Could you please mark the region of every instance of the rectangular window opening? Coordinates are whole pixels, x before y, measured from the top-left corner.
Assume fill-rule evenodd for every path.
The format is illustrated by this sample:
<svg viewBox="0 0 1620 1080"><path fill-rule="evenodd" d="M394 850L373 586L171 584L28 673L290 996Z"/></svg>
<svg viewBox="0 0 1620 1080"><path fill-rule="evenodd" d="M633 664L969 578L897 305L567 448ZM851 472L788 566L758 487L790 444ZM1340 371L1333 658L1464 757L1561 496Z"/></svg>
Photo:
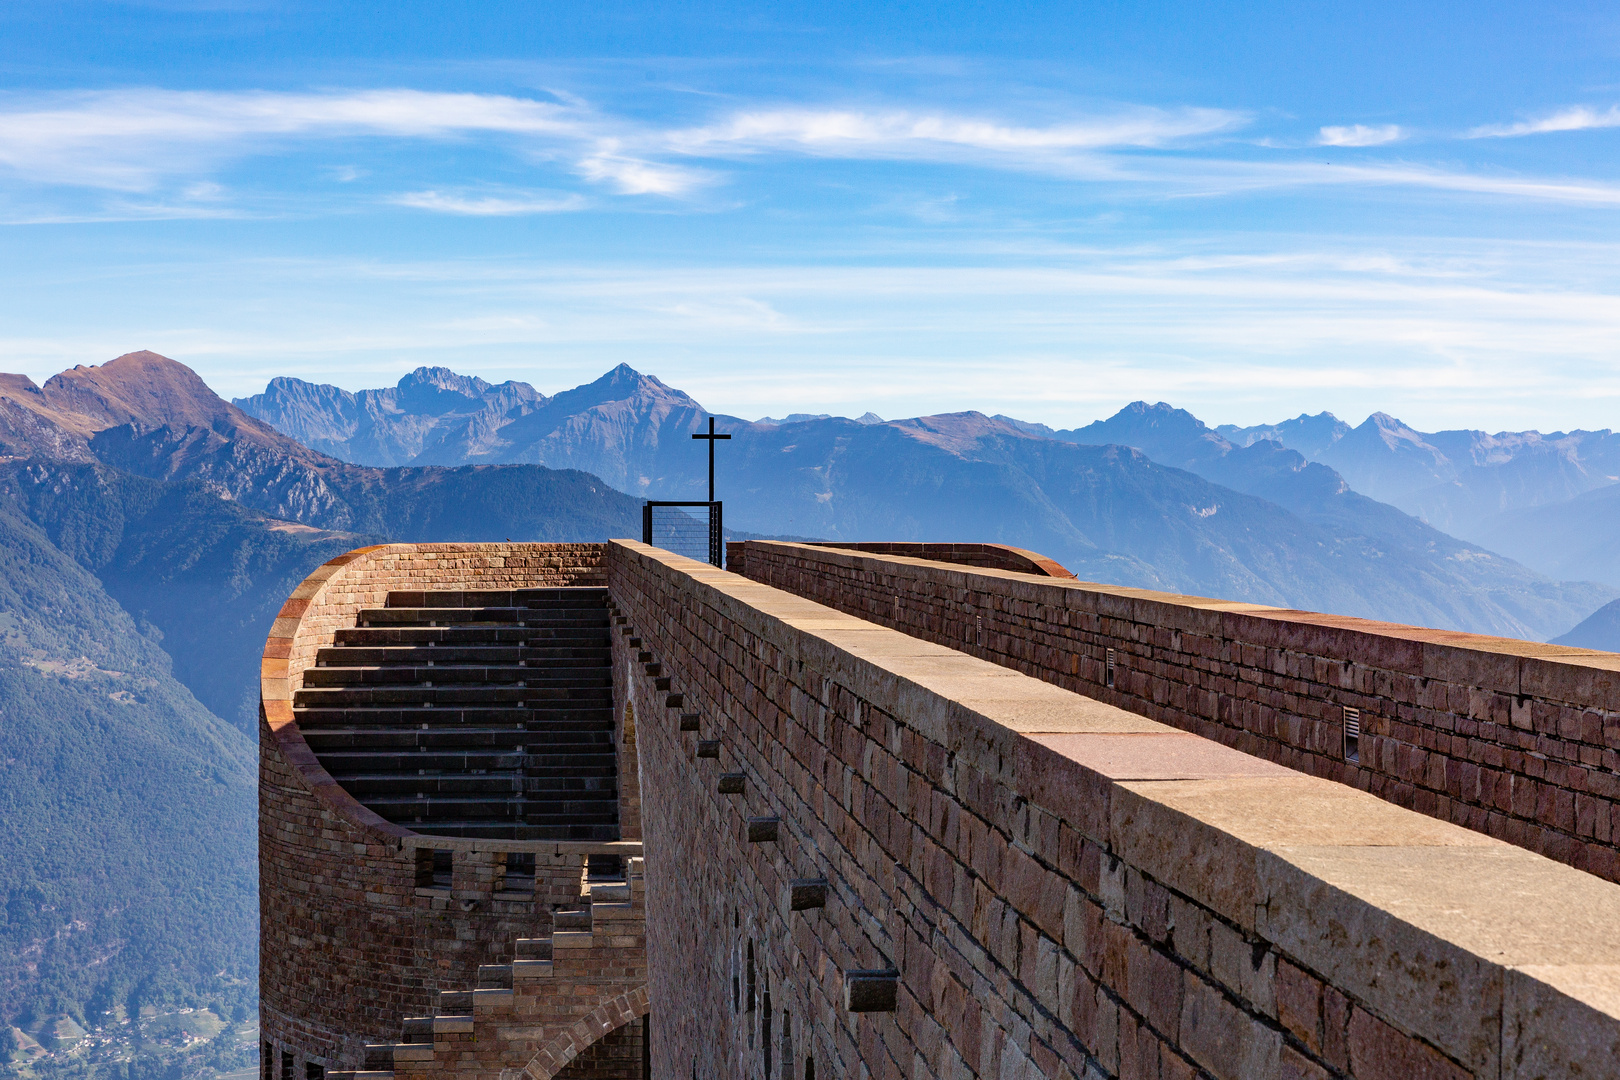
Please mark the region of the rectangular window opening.
<svg viewBox="0 0 1620 1080"><path fill-rule="evenodd" d="M535 854L531 852L508 852L505 856L502 885L502 891L513 892L533 892L535 884Z"/></svg>
<svg viewBox="0 0 1620 1080"><path fill-rule="evenodd" d="M593 854L587 854L587 879L592 880L615 881L625 878L621 855Z"/></svg>
<svg viewBox="0 0 1620 1080"><path fill-rule="evenodd" d="M451 850L440 850L417 848L416 853L415 876L417 888L427 888L448 889L452 886L453 858Z"/></svg>
<svg viewBox="0 0 1620 1080"><path fill-rule="evenodd" d="M323 1065L313 1062L307 1062L305 1066L305 1080L324 1080L325 1076L325 1070Z"/></svg>
<svg viewBox="0 0 1620 1080"><path fill-rule="evenodd" d="M293 1054L289 1051L283 1049L280 1053L280 1071L279 1069L280 1080L293 1080L294 1060Z"/></svg>
<svg viewBox="0 0 1620 1080"><path fill-rule="evenodd" d="M1106 649L1105 666L1105 685L1110 688L1115 687L1116 671L1116 651L1112 648Z"/></svg>
<svg viewBox="0 0 1620 1080"><path fill-rule="evenodd" d="M1358 708L1343 707L1343 725L1344 757L1347 762L1359 764L1359 740L1361 728L1361 715Z"/></svg>

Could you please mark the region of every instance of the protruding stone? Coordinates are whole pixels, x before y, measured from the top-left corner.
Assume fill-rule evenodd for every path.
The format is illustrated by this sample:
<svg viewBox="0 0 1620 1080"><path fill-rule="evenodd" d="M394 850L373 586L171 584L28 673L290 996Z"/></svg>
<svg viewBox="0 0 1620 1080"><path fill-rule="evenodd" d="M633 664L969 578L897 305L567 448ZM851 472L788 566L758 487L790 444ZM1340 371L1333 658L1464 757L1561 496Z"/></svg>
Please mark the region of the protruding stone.
<svg viewBox="0 0 1620 1080"><path fill-rule="evenodd" d="M720 743L718 740L700 740L697 745L696 756L699 758L707 758L718 759L719 755Z"/></svg>
<svg viewBox="0 0 1620 1080"><path fill-rule="evenodd" d="M825 908L828 889L828 882L826 878L812 878L790 880L789 897L789 908L794 911Z"/></svg>
<svg viewBox="0 0 1620 1080"><path fill-rule="evenodd" d="M697 713L685 713L680 716L679 726L679 730L683 732L694 732L699 730L700 715Z"/></svg>
<svg viewBox="0 0 1620 1080"><path fill-rule="evenodd" d="M745 774L740 772L723 773L719 778L717 791L721 794L742 795L745 791Z"/></svg>
<svg viewBox="0 0 1620 1080"><path fill-rule="evenodd" d="M777 842L778 838L780 819L775 816L750 817L747 822L747 838L749 843Z"/></svg>
<svg viewBox="0 0 1620 1080"><path fill-rule="evenodd" d="M891 969L864 969L852 970L845 973L845 1010L852 1012L894 1012L897 1004L898 970Z"/></svg>

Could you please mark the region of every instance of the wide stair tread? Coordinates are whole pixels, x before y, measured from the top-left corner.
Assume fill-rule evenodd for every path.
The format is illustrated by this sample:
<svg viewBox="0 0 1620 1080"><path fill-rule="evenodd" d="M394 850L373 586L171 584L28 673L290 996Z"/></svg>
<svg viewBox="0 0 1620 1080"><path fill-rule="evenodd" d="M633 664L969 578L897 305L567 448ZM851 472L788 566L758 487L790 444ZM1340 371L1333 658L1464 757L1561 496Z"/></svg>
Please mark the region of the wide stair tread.
<svg viewBox="0 0 1620 1080"><path fill-rule="evenodd" d="M294 697L294 709L305 739L334 778L359 801L387 819L433 835L526 839L617 839L617 754L613 742L611 643L607 589L592 587L514 590L400 591L357 615L357 626L336 631L333 646L321 649Z"/></svg>

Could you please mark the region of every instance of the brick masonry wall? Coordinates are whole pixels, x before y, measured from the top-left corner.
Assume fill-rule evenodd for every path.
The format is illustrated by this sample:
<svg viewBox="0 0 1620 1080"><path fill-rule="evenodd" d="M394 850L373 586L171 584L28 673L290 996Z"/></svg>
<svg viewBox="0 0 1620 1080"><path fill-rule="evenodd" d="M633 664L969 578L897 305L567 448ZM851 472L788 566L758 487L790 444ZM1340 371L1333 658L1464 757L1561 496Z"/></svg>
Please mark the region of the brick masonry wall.
<svg viewBox="0 0 1620 1080"><path fill-rule="evenodd" d="M656 549L615 541L608 556L609 585L633 635L672 681L667 689L633 671L647 854L652 1063L655 1077L808 1076L924 1080L931 1077L1376 1078L1380 1080L1610 1076L1620 1053L1620 887L1474 832L1407 811L1352 788L1295 772L1005 668ZM847 972L893 967L898 973L895 1011L852 1013L844 1005ZM824 909L790 911L788 881L819 876L829 883ZM776 818L776 841L750 842L750 818ZM742 774L741 793L721 793L721 774ZM678 716L694 711L700 730L682 733Z"/></svg>
<svg viewBox="0 0 1620 1080"><path fill-rule="evenodd" d="M360 1066L365 1042L396 1042L404 1016L427 1014L438 989L471 989L478 965L511 961L514 939L549 933L552 908L577 902L583 857L590 848L639 853L639 843L611 845L429 839L387 822L358 804L325 773L297 730L290 704L303 670L338 628L353 626L358 609L380 605L393 590L501 588L604 584L603 545L479 544L422 544L359 549L323 565L292 594L277 619L266 647L262 673L260 796L261 1014L265 1040L295 1055L297 1077L307 1061L335 1069ZM510 849L536 852L536 892L529 898L498 892L502 853ZM416 846L454 849L452 890L416 889Z"/></svg>
<svg viewBox="0 0 1620 1080"><path fill-rule="evenodd" d="M1620 880L1620 657L1608 653L982 569L969 570L902 556L860 554L798 544L751 542L730 544L728 566L740 573L923 639L941 643L1295 769L1371 792L1397 805L1493 836L1613 881ZM1360 709L1359 763L1345 760L1343 707ZM1107 651L1115 651L1114 680L1108 683Z"/></svg>

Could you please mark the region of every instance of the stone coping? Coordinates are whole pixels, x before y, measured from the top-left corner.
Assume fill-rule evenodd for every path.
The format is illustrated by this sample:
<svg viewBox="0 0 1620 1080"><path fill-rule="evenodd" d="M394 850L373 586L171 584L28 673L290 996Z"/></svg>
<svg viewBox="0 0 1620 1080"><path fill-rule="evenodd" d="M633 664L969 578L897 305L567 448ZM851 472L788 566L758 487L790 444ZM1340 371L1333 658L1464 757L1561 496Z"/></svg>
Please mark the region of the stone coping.
<svg viewBox="0 0 1620 1080"><path fill-rule="evenodd" d="M812 542L809 546L849 550L875 554L903 556L939 562L977 566L970 557L974 556L995 558L1005 565L995 568L1042 577L1076 580L1076 576L1057 562L1035 551L998 543L890 542L855 542L824 541Z"/></svg>
<svg viewBox="0 0 1620 1080"><path fill-rule="evenodd" d="M377 841L393 847L429 847L439 849L492 850L546 853L589 853L608 844L567 844L557 841L495 841L491 839L436 837L390 822L360 803L326 771L304 738L294 716L292 702L305 666L313 662L314 639L320 632L305 620L311 613L331 610L323 605L329 594L381 557L418 555L473 559L520 555L530 551L600 545L502 543L398 543L358 548L329 560L316 569L290 593L273 623L261 658L261 738L268 736L278 752L316 800L333 815Z"/></svg>
<svg viewBox="0 0 1620 1080"><path fill-rule="evenodd" d="M525 840L493 838L436 836L412 831L402 841L401 846L406 849L452 850L471 853L488 852L528 852L553 855L618 855L624 857L638 857L643 855L643 843L639 840L599 841Z"/></svg>
<svg viewBox="0 0 1620 1080"><path fill-rule="evenodd" d="M1011 600L1216 636L1265 647L1289 649L1390 669L1417 677L1445 679L1505 694L1536 696L1620 712L1620 654L1516 639L1421 627L1323 613L946 563L900 555L882 555L786 541L747 541L749 545L877 574L903 565L911 577L929 580L949 589L990 591Z"/></svg>
<svg viewBox="0 0 1620 1080"><path fill-rule="evenodd" d="M948 648L905 635L717 568L634 542L612 541L609 560L635 559L691 581L692 600L829 678L1091 837L1115 856L1265 941L1485 1077L1612 1075L1620 1043L1620 887L1502 841L1389 804L1371 794L1284 768ZM1005 590L1048 605L1070 594L1119 605L1172 607L1193 620L1245 619L1258 628L1274 621L1279 632L1315 627L1397 643L1417 664L1466 663L1488 672L1494 662L1553 665L1543 646L1245 605L905 560L963 586L971 576L997 576ZM1620 668L1620 656L1554 649L1576 671ZM862 560L861 556L808 547L820 558ZM866 560L875 571L894 559Z"/></svg>

